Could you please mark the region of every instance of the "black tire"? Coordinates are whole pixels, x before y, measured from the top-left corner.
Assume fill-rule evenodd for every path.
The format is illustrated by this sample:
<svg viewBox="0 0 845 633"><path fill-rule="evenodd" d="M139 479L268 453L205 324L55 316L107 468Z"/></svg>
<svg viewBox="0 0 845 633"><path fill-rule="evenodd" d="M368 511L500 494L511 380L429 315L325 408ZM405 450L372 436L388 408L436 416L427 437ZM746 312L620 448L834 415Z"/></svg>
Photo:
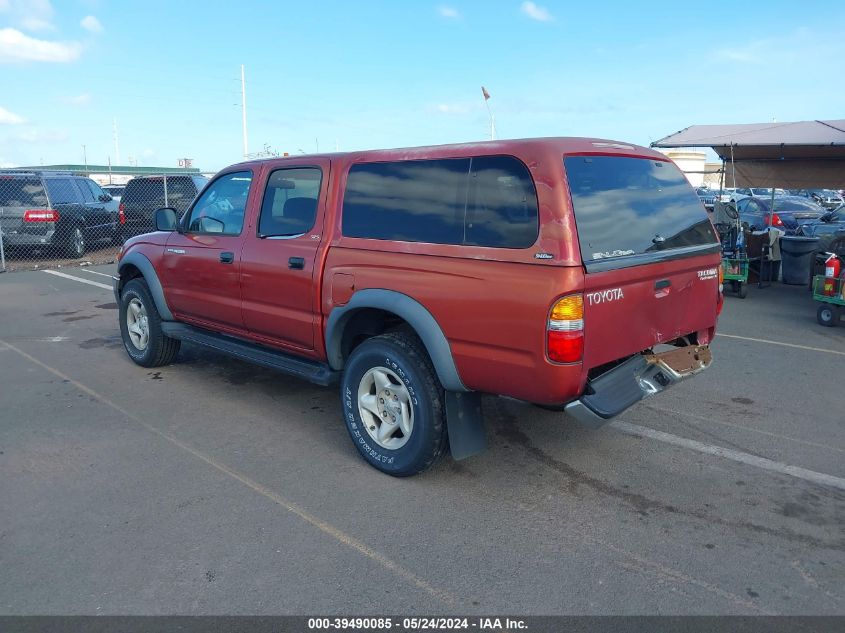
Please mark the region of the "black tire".
<svg viewBox="0 0 845 633"><path fill-rule="evenodd" d="M164 335L161 325L162 320L158 312L146 282L142 279L133 279L126 284L121 293L119 309L119 320L121 334L125 349L132 360L137 364L144 367L157 367L171 363L178 353L180 346L180 341ZM130 336L128 326L128 312L130 304L134 300L139 301L146 314L146 321L148 332L148 340L146 346L142 349L135 345Z"/></svg>
<svg viewBox="0 0 845 633"><path fill-rule="evenodd" d="M745 283L740 281L735 283L737 283L737 287L736 292L739 298L744 299L747 297L747 291L748 287L747 283Z"/></svg>
<svg viewBox="0 0 845 633"><path fill-rule="evenodd" d="M68 257L79 259L83 257L86 250L86 246L84 232L82 227L78 225L70 228L65 246L65 252Z"/></svg>
<svg viewBox="0 0 845 633"><path fill-rule="evenodd" d="M341 397L345 423L351 438L362 457L373 467L387 474L398 477L410 476L422 472L434 464L447 449L447 432L445 415L444 392L427 352L416 336L404 333L389 333L369 339L353 350L347 362L341 383ZM362 381L369 372L379 368L386 369L393 374L396 386L406 389L412 414L413 426L404 445L395 449L383 447L371 436L362 417L358 394Z"/></svg>
<svg viewBox="0 0 845 633"><path fill-rule="evenodd" d="M821 325L829 327L835 326L838 319L838 314L835 308L827 304L823 304L819 306L817 313L817 320Z"/></svg>

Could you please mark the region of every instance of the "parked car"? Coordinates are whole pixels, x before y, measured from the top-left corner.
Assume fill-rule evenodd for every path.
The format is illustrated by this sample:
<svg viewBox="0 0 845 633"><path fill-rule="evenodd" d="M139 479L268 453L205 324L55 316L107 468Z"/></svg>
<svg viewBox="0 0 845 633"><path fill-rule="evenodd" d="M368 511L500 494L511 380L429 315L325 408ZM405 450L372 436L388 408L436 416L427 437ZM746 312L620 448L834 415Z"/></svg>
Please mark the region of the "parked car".
<svg viewBox="0 0 845 633"><path fill-rule="evenodd" d="M179 175L136 177L128 182L118 207L123 239L154 230L153 216L156 209L164 207L173 208L181 216L208 181L205 177L197 175Z"/></svg>
<svg viewBox="0 0 845 633"><path fill-rule="evenodd" d="M713 211L716 200L718 196L716 192L705 187L700 187L696 189L696 193L702 203L708 211Z"/></svg>
<svg viewBox="0 0 845 633"><path fill-rule="evenodd" d="M5 245L13 249L37 250L53 256L63 255L76 258L82 257L89 245L95 242L111 242L117 238L118 209L111 197L94 180L67 172L0 170L0 218Z"/></svg>
<svg viewBox="0 0 845 633"><path fill-rule="evenodd" d="M834 252L845 262L845 204L835 210L824 215L819 222L803 224L799 230L799 235L819 237L820 241L818 251L823 252Z"/></svg>
<svg viewBox="0 0 845 633"><path fill-rule="evenodd" d="M825 212L820 206L805 198L792 196L774 198L774 214L771 213L771 198L758 198L754 197L741 199L736 204L740 220L743 226L753 231L762 230L769 226L770 219L772 226L783 230L788 234L795 234L799 226L807 223L818 222Z"/></svg>
<svg viewBox="0 0 845 633"><path fill-rule="evenodd" d="M767 198L771 199L773 190L770 188L761 188L756 187L752 188L737 188L729 198L730 201L736 202L744 198L748 197ZM788 195L786 190L782 189L774 189L774 193L775 197L782 197Z"/></svg>
<svg viewBox="0 0 845 633"><path fill-rule="evenodd" d="M636 402L710 366L710 344L721 305L719 242L709 218L682 172L667 157L650 149L594 139L531 139L312 156L298 156L240 163L219 172L179 220L175 209L159 209L155 215L157 232L128 239L119 258L115 288L122 341L131 360L146 368L173 362L183 339L323 385L339 383L344 422L355 447L369 464L391 475L408 476L430 467L449 445L456 459L479 452L485 445L480 393L499 394L565 410L586 425L598 427Z"/></svg>
<svg viewBox="0 0 845 633"><path fill-rule="evenodd" d="M805 189L799 191L799 195L812 199L825 209L832 210L845 203L841 195L836 191L828 189Z"/></svg>
<svg viewBox="0 0 845 633"><path fill-rule="evenodd" d="M109 184L107 185L101 185L102 189L112 197L112 199L119 203L125 189L125 185L119 185Z"/></svg>

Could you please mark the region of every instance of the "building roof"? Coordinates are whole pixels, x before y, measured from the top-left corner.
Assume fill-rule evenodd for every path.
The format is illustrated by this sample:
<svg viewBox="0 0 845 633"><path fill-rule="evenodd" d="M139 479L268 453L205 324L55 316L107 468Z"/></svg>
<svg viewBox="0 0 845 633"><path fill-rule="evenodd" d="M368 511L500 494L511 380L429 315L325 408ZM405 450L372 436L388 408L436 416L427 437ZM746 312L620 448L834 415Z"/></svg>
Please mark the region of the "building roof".
<svg viewBox="0 0 845 633"><path fill-rule="evenodd" d="M690 147L711 147L726 163L726 168L732 171L725 181L744 186L805 188L816 187L840 188L845 185L845 119L724 125L693 125L652 143L652 147L667 148Z"/></svg>

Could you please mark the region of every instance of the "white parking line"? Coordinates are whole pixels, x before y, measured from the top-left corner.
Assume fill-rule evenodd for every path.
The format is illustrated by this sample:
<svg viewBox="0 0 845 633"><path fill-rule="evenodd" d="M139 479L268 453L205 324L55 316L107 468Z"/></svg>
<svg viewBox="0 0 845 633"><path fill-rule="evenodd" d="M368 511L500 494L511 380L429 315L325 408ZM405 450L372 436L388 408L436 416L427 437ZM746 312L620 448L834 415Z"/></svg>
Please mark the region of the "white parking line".
<svg viewBox="0 0 845 633"><path fill-rule="evenodd" d="M42 272L56 276L72 280L81 283L105 289L110 291L113 289L111 285L109 285L84 279L77 277L53 270L43 270Z"/></svg>
<svg viewBox="0 0 845 633"><path fill-rule="evenodd" d="M111 279L115 278L113 276L109 274L103 273L85 268L80 268L79 271L91 274L107 277Z"/></svg>
<svg viewBox="0 0 845 633"><path fill-rule="evenodd" d="M702 453L716 456L777 473L791 476L818 484L845 490L845 479L760 457L739 451L718 446L711 445L645 427L616 420L608 425L621 432L631 435L655 440Z"/></svg>
<svg viewBox="0 0 845 633"><path fill-rule="evenodd" d="M801 345L788 343L777 341L727 334L726 334L717 331L716 336L769 344L793 348L826 353L845 356L845 352Z"/></svg>

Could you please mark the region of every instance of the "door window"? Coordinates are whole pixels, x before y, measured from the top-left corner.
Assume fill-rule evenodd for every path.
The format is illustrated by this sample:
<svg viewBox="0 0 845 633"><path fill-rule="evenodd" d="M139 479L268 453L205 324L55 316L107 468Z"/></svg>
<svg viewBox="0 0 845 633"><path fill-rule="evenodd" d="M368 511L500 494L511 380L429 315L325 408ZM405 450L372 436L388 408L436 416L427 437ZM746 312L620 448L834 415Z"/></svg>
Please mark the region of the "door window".
<svg viewBox="0 0 845 633"><path fill-rule="evenodd" d="M81 193L70 178L50 178L45 180L51 205L71 204L81 202Z"/></svg>
<svg viewBox="0 0 845 633"><path fill-rule="evenodd" d="M321 169L313 167L301 168L280 169L272 172L269 178L262 203L258 233L259 237L276 237L300 235L308 231L314 226L322 176Z"/></svg>
<svg viewBox="0 0 845 633"><path fill-rule="evenodd" d="M247 200L252 179L252 172L246 171L226 174L214 181L197 201L193 207L187 227L188 232L230 235L239 235L242 231Z"/></svg>
<svg viewBox="0 0 845 633"><path fill-rule="evenodd" d="M83 201L87 203L95 202L97 198L96 197L90 187L87 186L88 181L81 179L74 179L74 183L76 184L80 191L82 196Z"/></svg>

